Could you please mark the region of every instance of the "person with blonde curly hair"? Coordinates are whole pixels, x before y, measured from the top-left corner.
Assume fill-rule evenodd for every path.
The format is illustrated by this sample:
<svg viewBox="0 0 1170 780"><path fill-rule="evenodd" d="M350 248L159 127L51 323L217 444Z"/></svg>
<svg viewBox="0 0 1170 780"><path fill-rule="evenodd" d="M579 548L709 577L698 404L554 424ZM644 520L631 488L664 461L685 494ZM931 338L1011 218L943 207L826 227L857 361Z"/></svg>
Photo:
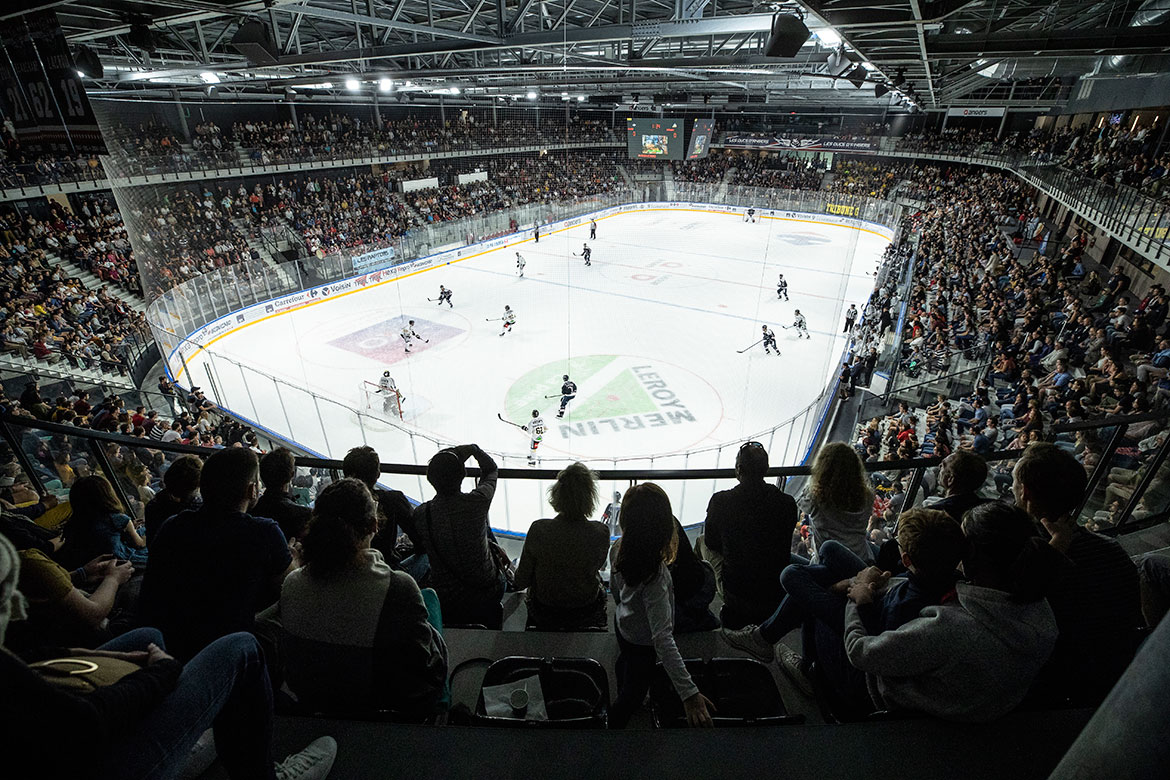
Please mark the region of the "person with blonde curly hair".
<svg viewBox="0 0 1170 780"><path fill-rule="evenodd" d="M807 518L813 535L814 549L818 551L826 541L834 540L842 544L864 562L873 563L874 555L866 534L869 519L873 509L874 494L860 457L849 443L835 442L823 445L813 462L809 479L797 499L798 506ZM815 552L812 563L818 562Z"/></svg>
<svg viewBox="0 0 1170 780"><path fill-rule="evenodd" d="M610 536L607 525L589 519L598 506L597 475L583 463L575 462L560 472L548 492L549 503L557 513L556 517L537 520L531 526L526 536L515 578L515 588L527 590L528 627L540 630L604 628L606 623L606 597L600 581L599 570L605 566Z"/></svg>

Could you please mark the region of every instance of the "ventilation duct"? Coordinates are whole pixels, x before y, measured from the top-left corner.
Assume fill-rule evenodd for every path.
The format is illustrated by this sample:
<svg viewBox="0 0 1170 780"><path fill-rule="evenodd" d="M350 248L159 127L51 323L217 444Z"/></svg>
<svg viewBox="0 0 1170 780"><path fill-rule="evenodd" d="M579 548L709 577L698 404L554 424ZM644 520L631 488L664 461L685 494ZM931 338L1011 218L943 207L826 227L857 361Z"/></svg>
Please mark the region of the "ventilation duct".
<svg viewBox="0 0 1170 780"><path fill-rule="evenodd" d="M1128 26L1133 27L1148 27L1157 26L1170 20L1170 0L1147 0L1136 11ZM1111 55L1099 59L1093 73L1105 75L1124 72L1136 63L1134 55Z"/></svg>

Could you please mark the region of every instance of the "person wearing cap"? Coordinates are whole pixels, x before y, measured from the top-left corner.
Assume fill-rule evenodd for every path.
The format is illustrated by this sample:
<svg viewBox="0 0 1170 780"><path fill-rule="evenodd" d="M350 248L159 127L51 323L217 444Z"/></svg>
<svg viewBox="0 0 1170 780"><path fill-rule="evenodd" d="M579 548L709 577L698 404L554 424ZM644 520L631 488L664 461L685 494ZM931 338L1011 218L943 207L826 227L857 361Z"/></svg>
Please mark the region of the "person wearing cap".
<svg viewBox="0 0 1170 780"><path fill-rule="evenodd" d="M506 579L492 552L495 541L490 529L488 513L497 486L498 468L494 460L476 444L465 444L437 452L427 465L427 479L437 493L433 499L416 507L412 515L417 534L429 558L432 585L439 595L445 624L479 624L499 630L502 623L501 599L505 591ZM460 490L466 474L465 461L474 456L480 471L476 487L466 494Z"/></svg>

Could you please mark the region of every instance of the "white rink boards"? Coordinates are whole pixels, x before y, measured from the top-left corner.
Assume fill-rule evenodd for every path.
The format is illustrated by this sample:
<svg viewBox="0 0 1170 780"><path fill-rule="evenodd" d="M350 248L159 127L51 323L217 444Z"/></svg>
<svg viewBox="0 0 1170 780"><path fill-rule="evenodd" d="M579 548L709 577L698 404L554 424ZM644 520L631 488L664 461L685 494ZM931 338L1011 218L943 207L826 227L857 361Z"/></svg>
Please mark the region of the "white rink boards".
<svg viewBox="0 0 1170 780"><path fill-rule="evenodd" d="M676 468L731 467L738 444L757 434L773 453L772 464L799 462L804 452L785 452L785 441L769 441L767 431L806 408L835 376L845 344L844 311L851 302L862 308L873 286L873 271L888 241L878 232L815 219L764 218L753 224L736 215L668 208L617 214L598 221L596 241L588 240L589 223L468 258L250 323L216 339L187 360L194 385L212 385L230 409L325 456L339 458L351 447L368 442L386 462L425 463L441 443L476 442L508 467L524 467L528 434L498 420L497 414L522 424L536 408L549 426L538 452L543 468L558 468L577 458L596 468ZM504 483L493 507L493 528L519 533L550 511L542 497L548 483ZM359 416L361 381L374 381L389 369L404 397L404 421L395 425ZM714 483L666 483L683 523L699 522ZM563 420L555 418L562 374L569 373L580 389ZM393 476L386 480L416 499L430 496L425 480ZM759 339L762 323L775 330L782 356L766 355L761 345L736 353ZM406 355L399 332L410 318L423 338ZM798 339L792 325L795 308L806 314L812 339ZM502 338L500 318L506 303L517 313L516 327ZM436 303L440 283L453 290L453 308ZM790 302L776 299L777 274L788 280ZM585 242L593 249L590 268L578 256ZM516 274L516 251L527 260L523 279ZM598 515L612 491L625 485L604 485Z"/></svg>

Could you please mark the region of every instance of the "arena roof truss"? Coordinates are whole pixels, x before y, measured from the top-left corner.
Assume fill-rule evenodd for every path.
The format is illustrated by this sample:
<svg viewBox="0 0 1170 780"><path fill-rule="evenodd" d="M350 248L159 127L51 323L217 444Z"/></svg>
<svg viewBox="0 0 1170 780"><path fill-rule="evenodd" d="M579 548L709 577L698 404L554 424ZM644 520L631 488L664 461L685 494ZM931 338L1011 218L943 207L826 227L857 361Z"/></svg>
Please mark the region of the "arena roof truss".
<svg viewBox="0 0 1170 780"><path fill-rule="evenodd" d="M121 0L78 2L44 0L36 5L55 10L71 44L89 46L101 59L106 73L89 84L93 92L194 93L246 96L322 95L334 99L378 98L387 101L510 102L536 91L541 101L576 100L613 109L633 104L708 106L829 107L836 110L983 105L1047 108L1061 104L1077 78L1106 77L1162 65L1169 33L1170 0L1079 0L1044 3L1025 0L516 0L254 0L227 3L204 0ZM793 58L765 57L774 13L798 13L813 34Z"/></svg>

